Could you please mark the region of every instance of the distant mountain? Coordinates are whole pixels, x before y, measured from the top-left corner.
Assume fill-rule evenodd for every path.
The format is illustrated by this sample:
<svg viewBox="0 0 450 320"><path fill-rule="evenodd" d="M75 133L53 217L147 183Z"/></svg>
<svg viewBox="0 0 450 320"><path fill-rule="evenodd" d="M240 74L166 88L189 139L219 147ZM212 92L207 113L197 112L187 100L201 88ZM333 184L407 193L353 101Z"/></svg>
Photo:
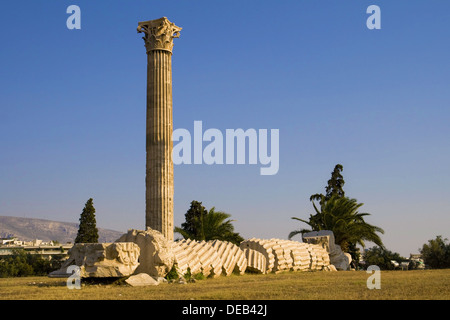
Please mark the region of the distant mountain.
<svg viewBox="0 0 450 320"><path fill-rule="evenodd" d="M48 241L55 240L63 244L69 242L73 243L77 234L79 225L76 223L61 222L41 219L28 218L5 216L0 216L0 238L5 238L11 236L17 237L19 240L30 241L37 239ZM99 242L113 242L126 232L117 231L99 228L98 227L99 237Z"/></svg>

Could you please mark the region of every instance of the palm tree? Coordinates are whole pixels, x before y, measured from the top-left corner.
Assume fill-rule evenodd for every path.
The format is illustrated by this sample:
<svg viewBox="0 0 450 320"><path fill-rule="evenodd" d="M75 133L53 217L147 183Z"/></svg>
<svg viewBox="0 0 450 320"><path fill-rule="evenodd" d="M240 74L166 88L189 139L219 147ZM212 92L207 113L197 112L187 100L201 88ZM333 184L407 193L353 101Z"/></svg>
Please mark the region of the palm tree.
<svg viewBox="0 0 450 320"><path fill-rule="evenodd" d="M229 219L232 215L221 211L215 211L214 207L204 214L200 215L191 223L193 227L193 231L186 230L185 228L175 227L174 231L182 235L186 239L191 239L201 241L217 240L228 241L238 245L244 240L239 234L234 232L234 227L232 223L234 220Z"/></svg>
<svg viewBox="0 0 450 320"><path fill-rule="evenodd" d="M364 203L357 203L357 199L351 199L347 197L342 197L338 195L333 195L330 199L326 200L320 197L312 197L311 199L316 215L310 215L309 221L295 217L291 217L310 226L310 229L303 229L292 231L289 235L289 239L296 235L312 231L329 230L333 231L336 244L340 245L343 251L348 251L351 245L360 244L364 249L365 245L365 241L370 241L383 248L384 247L381 239L377 233L384 233L383 229L368 223L363 219L370 213L359 213L358 210ZM320 200L320 212L313 200Z"/></svg>

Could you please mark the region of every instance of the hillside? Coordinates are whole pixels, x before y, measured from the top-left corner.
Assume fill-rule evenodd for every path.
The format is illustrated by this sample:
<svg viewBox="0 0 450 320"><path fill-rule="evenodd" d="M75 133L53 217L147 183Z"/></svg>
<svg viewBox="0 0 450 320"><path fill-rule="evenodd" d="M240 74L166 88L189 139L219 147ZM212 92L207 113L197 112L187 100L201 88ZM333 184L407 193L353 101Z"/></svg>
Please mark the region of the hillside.
<svg viewBox="0 0 450 320"><path fill-rule="evenodd" d="M74 242L78 229L78 224L76 223L61 222L41 219L28 218L5 216L0 216L0 238L5 237L12 236L16 237L20 240L30 241L36 239L38 239L46 241L55 240L61 243ZM99 234L99 242L113 242L119 238L124 232L98 228Z"/></svg>

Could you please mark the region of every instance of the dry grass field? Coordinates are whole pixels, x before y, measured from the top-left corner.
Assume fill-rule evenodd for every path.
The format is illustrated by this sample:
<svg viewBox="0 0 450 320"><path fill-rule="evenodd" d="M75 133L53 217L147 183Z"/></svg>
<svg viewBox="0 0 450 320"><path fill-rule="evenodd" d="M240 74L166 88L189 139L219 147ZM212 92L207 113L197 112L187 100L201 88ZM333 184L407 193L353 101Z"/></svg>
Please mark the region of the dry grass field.
<svg viewBox="0 0 450 320"><path fill-rule="evenodd" d="M450 300L450 269L443 270L399 271L381 271L381 289L367 289L367 280L370 275L364 271L330 272L289 272L277 274L261 275L246 274L241 276L235 275L213 279L206 279L186 284L166 283L150 287L134 287L116 284L99 284L83 283L82 288L69 290L66 284L66 279L57 279L44 277L0 278L0 299L5 300L369 300Z"/></svg>

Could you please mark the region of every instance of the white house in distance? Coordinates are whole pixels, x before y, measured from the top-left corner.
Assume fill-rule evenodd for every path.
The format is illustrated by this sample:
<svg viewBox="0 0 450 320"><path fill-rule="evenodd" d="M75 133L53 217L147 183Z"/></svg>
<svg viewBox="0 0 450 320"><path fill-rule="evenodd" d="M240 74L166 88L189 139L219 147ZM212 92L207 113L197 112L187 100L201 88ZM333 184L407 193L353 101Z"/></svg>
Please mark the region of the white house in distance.
<svg viewBox="0 0 450 320"><path fill-rule="evenodd" d="M30 241L23 241L13 237L10 238L0 238L0 256L10 255L16 250L23 250L27 253L34 254L38 254L48 256L54 255L67 254L68 250L74 245L69 243L63 245L56 242L50 241L45 241L37 239Z"/></svg>

